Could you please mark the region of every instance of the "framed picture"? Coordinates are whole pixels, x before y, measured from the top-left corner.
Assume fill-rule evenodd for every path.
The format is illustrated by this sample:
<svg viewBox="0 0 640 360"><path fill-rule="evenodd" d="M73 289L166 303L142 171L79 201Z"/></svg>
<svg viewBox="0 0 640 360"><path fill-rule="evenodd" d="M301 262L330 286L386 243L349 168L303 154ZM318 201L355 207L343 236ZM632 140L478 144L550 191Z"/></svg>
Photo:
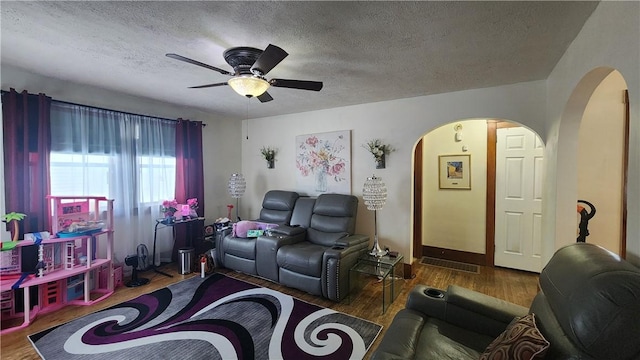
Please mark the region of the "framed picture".
<svg viewBox="0 0 640 360"><path fill-rule="evenodd" d="M297 191L310 196L316 196L323 193L330 193L351 194L351 147L350 130L332 132L311 134L296 136L296 173Z"/></svg>
<svg viewBox="0 0 640 360"><path fill-rule="evenodd" d="M439 155L439 189L457 189L470 190L471 188L470 173L470 155Z"/></svg>

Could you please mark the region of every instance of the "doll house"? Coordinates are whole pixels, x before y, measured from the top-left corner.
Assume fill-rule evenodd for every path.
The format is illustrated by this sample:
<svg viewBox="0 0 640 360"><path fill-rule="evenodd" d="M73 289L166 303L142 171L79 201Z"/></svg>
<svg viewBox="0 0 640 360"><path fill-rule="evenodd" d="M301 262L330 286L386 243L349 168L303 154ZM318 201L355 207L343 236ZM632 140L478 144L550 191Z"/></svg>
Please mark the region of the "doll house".
<svg viewBox="0 0 640 360"><path fill-rule="evenodd" d="M70 304L77 305L91 305L104 299L113 293L114 283L112 258L113 238L113 200L99 197L48 196L52 211L52 228L47 239L37 234L19 242L15 249L1 253L0 278L0 302L3 321L13 319L11 326L1 328L0 334L16 330L28 326L38 313L51 312ZM27 246L38 246L38 265L36 269L21 269L20 259L21 249ZM37 289L37 299L31 299L32 288ZM20 325L13 325L19 318L24 319ZM99 251L102 245L105 251ZM22 306L17 301L21 298Z"/></svg>

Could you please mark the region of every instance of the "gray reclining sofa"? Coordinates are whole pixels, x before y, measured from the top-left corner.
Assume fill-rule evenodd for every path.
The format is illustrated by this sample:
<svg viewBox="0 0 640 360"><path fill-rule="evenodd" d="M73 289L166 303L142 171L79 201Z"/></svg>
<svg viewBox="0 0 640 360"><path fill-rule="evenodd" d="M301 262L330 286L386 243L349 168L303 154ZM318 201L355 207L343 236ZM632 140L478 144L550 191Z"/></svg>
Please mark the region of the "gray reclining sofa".
<svg viewBox="0 0 640 360"><path fill-rule="evenodd" d="M388 359L479 359L489 344L501 334L515 317L533 313L538 331L549 343L544 355L543 359L640 360L640 270L607 250L592 244L576 243L559 249L541 272L539 282L540 290L528 309L459 286L449 286L447 292L420 285L412 289L406 304L406 308L398 312L380 344L371 357L375 360ZM510 338L511 350L529 346L517 343L517 337ZM514 359L513 354L504 353L501 359Z"/></svg>
<svg viewBox="0 0 640 360"><path fill-rule="evenodd" d="M365 235L354 234L358 204L358 198L352 195L332 194L321 194L317 198L301 197L295 192L272 190L265 195L259 221L280 224L277 228L271 230L271 236L265 235L254 238L239 238L229 234L217 239L216 250L217 264L223 267L254 275L336 301L342 300L348 293L349 270L355 263L360 255L367 252L369 238Z"/></svg>

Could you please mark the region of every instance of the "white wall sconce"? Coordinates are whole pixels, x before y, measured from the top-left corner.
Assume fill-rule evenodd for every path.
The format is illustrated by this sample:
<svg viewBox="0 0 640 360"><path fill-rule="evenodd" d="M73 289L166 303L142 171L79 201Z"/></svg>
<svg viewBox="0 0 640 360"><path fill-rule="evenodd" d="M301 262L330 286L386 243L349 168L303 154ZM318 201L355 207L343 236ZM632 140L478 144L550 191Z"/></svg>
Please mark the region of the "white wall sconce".
<svg viewBox="0 0 640 360"><path fill-rule="evenodd" d="M454 125L455 134L454 138L456 142L458 142L462 141L462 132L461 132L463 127L462 126L460 123Z"/></svg>

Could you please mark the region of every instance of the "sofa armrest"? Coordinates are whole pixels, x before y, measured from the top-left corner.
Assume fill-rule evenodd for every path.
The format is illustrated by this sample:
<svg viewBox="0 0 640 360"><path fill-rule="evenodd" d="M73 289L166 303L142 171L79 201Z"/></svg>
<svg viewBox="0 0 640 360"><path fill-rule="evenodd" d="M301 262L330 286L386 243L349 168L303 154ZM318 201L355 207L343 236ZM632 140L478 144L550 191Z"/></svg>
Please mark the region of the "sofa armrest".
<svg viewBox="0 0 640 360"><path fill-rule="evenodd" d="M363 243L368 243L369 239L370 238L366 235L356 234L349 236L336 240L335 245L335 246L344 247L349 247Z"/></svg>
<svg viewBox="0 0 640 360"><path fill-rule="evenodd" d="M435 317L462 328L495 337L499 335L515 317L525 315L529 312L527 308L468 289L450 284L446 292L440 291L443 297L429 296L426 291L432 288L422 285L417 285L411 292L407 301L407 308L419 311L430 317Z"/></svg>
<svg viewBox="0 0 640 360"><path fill-rule="evenodd" d="M324 263L327 263L328 259L350 259L348 270L354 265L357 259L368 247L369 236L356 234L355 235L347 236L336 240L334 246L327 249L324 253Z"/></svg>
<svg viewBox="0 0 640 360"><path fill-rule="evenodd" d="M298 226L279 225L278 227L270 229L270 230L272 234L290 236L294 236L306 233L306 228Z"/></svg>
<svg viewBox="0 0 640 360"><path fill-rule="evenodd" d="M324 253L324 262L331 258L336 259L340 259L345 258L353 254L358 253L362 250L360 247L354 246L348 246L346 247L337 245L333 247L328 249Z"/></svg>
<svg viewBox="0 0 640 360"><path fill-rule="evenodd" d="M232 232L231 226L216 233L215 240L215 247L216 249L215 254L214 263L216 267L224 267L224 257L221 251L223 247L223 243L227 236L231 236Z"/></svg>
<svg viewBox="0 0 640 360"><path fill-rule="evenodd" d="M332 247L325 250L323 257L323 271L322 276L323 296L334 301L340 301L349 294L349 271L356 263L361 255L367 251L368 245L368 241L362 241L362 237L356 236L355 238L343 243L350 246L342 246L337 243ZM365 235L365 240L368 239Z"/></svg>
<svg viewBox="0 0 640 360"><path fill-rule="evenodd" d="M447 290L448 298L448 303L470 311L473 313L488 317L502 322L508 324L512 321L514 317L527 315L528 309L522 306L505 301L491 296L468 289L460 286L450 285Z"/></svg>

